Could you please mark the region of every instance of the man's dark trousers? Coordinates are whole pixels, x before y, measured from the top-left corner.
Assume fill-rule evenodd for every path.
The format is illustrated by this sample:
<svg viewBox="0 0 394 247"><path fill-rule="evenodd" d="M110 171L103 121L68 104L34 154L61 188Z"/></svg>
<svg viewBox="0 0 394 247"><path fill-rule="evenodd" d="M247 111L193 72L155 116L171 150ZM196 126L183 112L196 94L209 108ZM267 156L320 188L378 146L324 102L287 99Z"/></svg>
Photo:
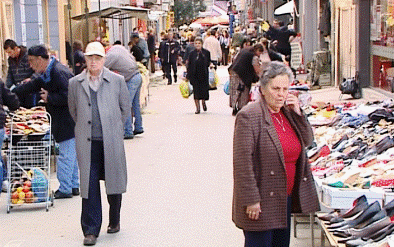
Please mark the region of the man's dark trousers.
<svg viewBox="0 0 394 247"><path fill-rule="evenodd" d="M174 78L175 84L177 81L177 62L175 61L176 62L171 62L163 64L165 71L166 76L168 80L168 84L172 84L171 70L171 66L174 74Z"/></svg>
<svg viewBox="0 0 394 247"><path fill-rule="evenodd" d="M104 179L105 175L104 162L104 154L103 141L92 140L91 149L91 162L89 184L89 190L88 199L82 199L82 206L81 223L84 236L89 235L95 235L97 238L99 235L102 223L102 209L101 198L100 185L99 181ZM115 227L119 224L120 220L120 211L122 198L122 194L116 194L112 195L107 195L107 199L109 203L110 207L109 214L109 224L111 227Z"/></svg>

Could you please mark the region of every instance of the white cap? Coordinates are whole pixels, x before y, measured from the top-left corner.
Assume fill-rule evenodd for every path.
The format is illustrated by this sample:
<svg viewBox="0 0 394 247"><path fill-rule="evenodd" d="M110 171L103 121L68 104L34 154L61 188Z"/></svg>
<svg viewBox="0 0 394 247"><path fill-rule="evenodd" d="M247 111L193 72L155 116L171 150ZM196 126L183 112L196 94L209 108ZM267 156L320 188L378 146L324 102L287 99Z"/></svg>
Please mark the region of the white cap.
<svg viewBox="0 0 394 247"><path fill-rule="evenodd" d="M105 50L103 46L100 42L92 42L87 45L84 55L87 56L94 55L98 55L104 57L105 57Z"/></svg>

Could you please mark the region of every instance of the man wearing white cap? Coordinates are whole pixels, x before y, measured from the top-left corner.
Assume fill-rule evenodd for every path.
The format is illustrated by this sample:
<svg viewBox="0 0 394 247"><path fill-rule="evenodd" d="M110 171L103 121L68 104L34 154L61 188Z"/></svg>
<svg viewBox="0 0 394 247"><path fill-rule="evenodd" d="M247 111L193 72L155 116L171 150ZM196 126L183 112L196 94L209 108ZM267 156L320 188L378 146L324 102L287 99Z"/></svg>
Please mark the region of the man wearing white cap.
<svg viewBox="0 0 394 247"><path fill-rule="evenodd" d="M100 42L92 42L87 45L85 54L87 69L77 76L70 79L68 101L70 112L76 124L75 129L77 157L80 170L80 184L82 200L81 226L85 237L83 245L95 245L100 232L102 221L102 212L100 188L99 180L105 180L107 198L110 206L109 213L109 225L106 233L117 233L120 229L120 213L122 194L126 192L127 178L127 169L123 137L124 133L124 123L131 114L131 105L128 90L123 76L114 73L104 67L105 59L105 51Z"/></svg>

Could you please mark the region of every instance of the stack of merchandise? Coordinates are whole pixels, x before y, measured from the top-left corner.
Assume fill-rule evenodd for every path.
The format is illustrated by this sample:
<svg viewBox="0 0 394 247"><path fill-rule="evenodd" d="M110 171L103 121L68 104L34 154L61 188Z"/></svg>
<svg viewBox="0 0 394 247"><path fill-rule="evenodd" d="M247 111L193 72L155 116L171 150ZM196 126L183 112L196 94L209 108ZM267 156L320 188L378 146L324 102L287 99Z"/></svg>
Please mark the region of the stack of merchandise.
<svg viewBox="0 0 394 247"><path fill-rule="evenodd" d="M392 111L394 108L394 101L390 100L381 101L357 105L352 104L330 105L323 109L312 111L309 119L312 124L321 125L323 126L314 127L315 140L317 145L308 152L308 156L311 164L313 174L318 183L338 188L363 189L368 189L372 187L394 187L394 115ZM323 125L325 123L329 123L329 125Z"/></svg>
<svg viewBox="0 0 394 247"><path fill-rule="evenodd" d="M331 234L339 238L337 241L340 243L346 244L347 247L364 246L374 247L375 246L393 246L394 234L393 236L394 226L393 218L394 214L394 199L383 207L382 208L378 201L369 204L365 196L362 196L354 200L352 208L346 212L342 213L334 211L324 215L320 215L319 217L323 222L324 225Z"/></svg>

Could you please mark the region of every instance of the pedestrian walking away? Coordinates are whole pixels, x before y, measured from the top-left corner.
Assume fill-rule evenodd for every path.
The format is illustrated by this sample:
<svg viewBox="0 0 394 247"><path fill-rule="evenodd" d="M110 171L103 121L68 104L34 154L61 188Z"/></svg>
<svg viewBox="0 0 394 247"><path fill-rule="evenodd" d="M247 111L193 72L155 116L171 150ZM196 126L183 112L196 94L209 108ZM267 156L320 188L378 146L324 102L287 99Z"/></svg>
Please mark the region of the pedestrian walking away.
<svg viewBox="0 0 394 247"><path fill-rule="evenodd" d="M319 210L319 203L316 190L309 163L306 154L306 148L312 144L313 138L312 129L306 117L301 111L297 97L287 92L292 80L292 71L283 63L274 61L269 66L260 80L260 91L262 99L252 103L243 108L236 116L233 145L233 168L234 176L233 209L232 219L236 226L243 230L245 238L245 247L272 247L277 246L286 247L290 246L290 235L291 213L313 213Z"/></svg>
<svg viewBox="0 0 394 247"><path fill-rule="evenodd" d="M237 112L249 102L249 94L251 87L252 83L257 82L259 78L257 73L260 71L260 65L256 61L255 57L259 58L264 50L263 46L261 44L257 44L251 48L246 48L242 49L235 59L233 63L229 68L230 80L230 105L233 109L233 115L236 115Z"/></svg>
<svg viewBox="0 0 394 247"><path fill-rule="evenodd" d="M229 35L227 30L224 30L222 35L220 37L219 41L221 46L222 52L222 61L223 65L227 66L228 64L229 51L230 47L231 39Z"/></svg>
<svg viewBox="0 0 394 247"><path fill-rule="evenodd" d="M42 45L36 45L28 49L28 58L30 65L39 76L36 78L18 86L13 91L19 96L24 97L32 93L39 92L42 100L46 105L47 112L52 116L52 133L56 142L59 144L59 154L57 164L57 175L60 185L54 196L57 199L70 198L74 195L79 195L79 185L78 166L76 157L74 128L75 124L70 115L67 102L68 86L68 81L73 75L68 68L54 58L49 56L47 48Z"/></svg>
<svg viewBox="0 0 394 247"><path fill-rule="evenodd" d="M216 33L215 29L208 32L210 32L210 36L205 39L204 43L203 48L209 51L211 55L211 61L214 66L215 70L217 70L218 63L221 61L222 57L222 51L221 46L219 40L215 37Z"/></svg>
<svg viewBox="0 0 394 247"><path fill-rule="evenodd" d="M194 102L195 100L196 110L195 114L200 114L200 99L202 102L203 111L207 111L206 101L209 100L209 67L211 63L210 52L203 48L203 40L199 37L195 39L194 44L195 49L190 53L188 61L187 72L187 78L193 86Z"/></svg>
<svg viewBox="0 0 394 247"><path fill-rule="evenodd" d="M12 89L25 81L35 78L34 71L30 66L28 60L27 48L24 46L18 46L14 40L8 39L4 43L3 47L8 56L8 69L7 76L5 84L8 88ZM39 93L34 93L24 96L19 96L20 106L27 108L35 107L40 99Z"/></svg>
<svg viewBox="0 0 394 247"><path fill-rule="evenodd" d="M76 123L75 131L76 135L76 147L80 173L82 204L81 224L84 237L83 245L95 245L102 225L102 206L99 180L105 180L107 199L110 205L109 214L109 224L106 233L117 233L120 229L120 213L122 198L122 193L126 193L127 179L127 169L123 137L124 133L124 123L131 113L131 106L127 86L123 76L117 74L104 67L105 59L105 49L99 42L92 42L87 45L85 53L87 69L79 75L70 80L68 102L71 115Z"/></svg>
<svg viewBox="0 0 394 247"><path fill-rule="evenodd" d="M108 51L106 55L104 66L112 71L116 72L124 77L127 85L130 97L130 101L132 105L132 115L127 120L125 124L125 139L132 139L135 135L142 134L144 131L142 124L142 119L140 103L140 94L142 83L142 77L139 71L138 66L134 58L127 50L127 49L120 45L113 45ZM133 116L135 120L133 124ZM134 132L133 130L133 126L134 124Z"/></svg>
<svg viewBox="0 0 394 247"><path fill-rule="evenodd" d="M155 36L154 31L153 29L149 29L149 31L147 41L148 48L150 55L150 71L151 73L155 73L155 61L156 45L156 40Z"/></svg>
<svg viewBox="0 0 394 247"><path fill-rule="evenodd" d="M168 39L162 42L159 49L160 57L162 60L162 65L164 69L166 76L168 80L168 85L172 85L171 67L172 68L174 75L174 81L176 84L177 80L177 62L180 50L180 46L178 42L174 39L174 34L171 30L168 34Z"/></svg>

